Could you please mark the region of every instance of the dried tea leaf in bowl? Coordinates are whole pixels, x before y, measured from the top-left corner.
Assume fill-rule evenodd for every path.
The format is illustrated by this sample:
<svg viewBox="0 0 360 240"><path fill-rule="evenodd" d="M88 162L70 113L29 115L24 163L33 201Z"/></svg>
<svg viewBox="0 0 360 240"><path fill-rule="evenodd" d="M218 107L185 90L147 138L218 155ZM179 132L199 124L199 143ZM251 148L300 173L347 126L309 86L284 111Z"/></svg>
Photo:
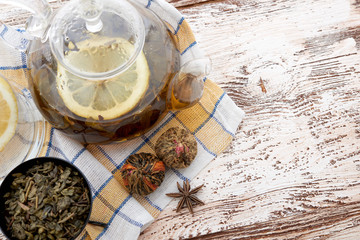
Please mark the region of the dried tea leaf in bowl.
<svg viewBox="0 0 360 240"><path fill-rule="evenodd" d="M197 154L197 143L194 136L187 130L179 127L173 127L164 132L158 139L155 146L155 151L158 157L168 166L174 168L184 168L188 167L195 158Z"/></svg>
<svg viewBox="0 0 360 240"><path fill-rule="evenodd" d="M165 174L165 164L156 156L152 154L148 153L137 153L139 154L134 154L129 157L124 164L121 169L121 175L125 186L130 193L135 193L144 196L149 194L157 189L161 184L164 178Z"/></svg>
<svg viewBox="0 0 360 240"><path fill-rule="evenodd" d="M24 171L16 172L12 174L5 180L10 179L10 185L8 190L4 194L0 200L3 200L3 210L6 227L2 230L7 230L12 239L74 239L78 236L85 226L91 211L91 196L88 185L80 172L69 166L64 162L59 160L39 162L35 159L31 161L25 162Z"/></svg>

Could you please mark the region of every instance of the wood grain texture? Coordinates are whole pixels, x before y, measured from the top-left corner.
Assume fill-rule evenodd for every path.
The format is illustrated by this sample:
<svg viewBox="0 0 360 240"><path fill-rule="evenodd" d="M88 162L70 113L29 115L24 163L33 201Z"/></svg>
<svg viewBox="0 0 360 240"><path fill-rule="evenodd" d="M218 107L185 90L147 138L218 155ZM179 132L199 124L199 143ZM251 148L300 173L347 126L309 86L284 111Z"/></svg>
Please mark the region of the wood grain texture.
<svg viewBox="0 0 360 240"><path fill-rule="evenodd" d="M207 166L191 183L195 186L205 183L204 188L196 195L207 204L195 207L193 216L184 209L179 213L174 212L178 201L172 201L156 220L139 236L140 240L155 239L323 239L360 240L360 70L360 1L353 0L170 0L186 17L203 49L212 58L213 70L209 77L220 85L247 114L230 147ZM13 25L22 25L28 14L17 9L1 6L0 18ZM52 6L58 7L62 1L52 1Z"/></svg>
<svg viewBox="0 0 360 240"><path fill-rule="evenodd" d="M154 223L141 234L140 239L360 239L360 150L359 145L360 121L359 46L360 2L345 0L311 0L255 1L249 0L193 1L180 0L171 2L186 16L196 35L199 43L212 59L214 69L209 77L218 83L246 113L246 117L242 123L230 148L214 160L192 181L194 185L206 184L198 196L206 202L205 206L196 207L193 216L185 211L175 213L176 201L171 202Z"/></svg>

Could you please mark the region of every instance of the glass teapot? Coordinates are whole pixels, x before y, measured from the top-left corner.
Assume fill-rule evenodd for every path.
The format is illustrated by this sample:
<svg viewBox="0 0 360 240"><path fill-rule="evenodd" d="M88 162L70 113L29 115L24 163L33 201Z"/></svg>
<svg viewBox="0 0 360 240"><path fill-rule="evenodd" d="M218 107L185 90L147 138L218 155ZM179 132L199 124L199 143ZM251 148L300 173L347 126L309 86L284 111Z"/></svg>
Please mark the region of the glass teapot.
<svg viewBox="0 0 360 240"><path fill-rule="evenodd" d="M36 105L46 120L55 128L84 143L104 143L124 141L143 134L163 118L169 110L177 110L191 106L201 98L203 90L203 79L209 70L209 58L195 58L183 63L167 26L156 14L135 1L117 0L71 0L54 13L46 0L0 0L0 3L17 4L35 14L27 20L26 33L20 33L5 26L7 31L12 31L12 35L22 34L21 41L14 41L10 38L2 37L9 44L21 51L25 51L28 57L29 77L29 87Z"/></svg>

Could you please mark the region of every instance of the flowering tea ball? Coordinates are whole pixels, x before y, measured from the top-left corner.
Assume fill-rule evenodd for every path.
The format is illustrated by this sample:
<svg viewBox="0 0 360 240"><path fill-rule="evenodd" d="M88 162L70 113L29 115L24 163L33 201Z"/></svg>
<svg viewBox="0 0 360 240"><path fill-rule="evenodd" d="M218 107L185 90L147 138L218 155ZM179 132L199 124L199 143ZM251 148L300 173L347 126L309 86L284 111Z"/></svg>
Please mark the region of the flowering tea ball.
<svg viewBox="0 0 360 240"><path fill-rule="evenodd" d="M152 154L148 153L140 153L138 154L134 154L129 157L121 169L121 175L125 186L130 193L135 193L144 196L156 190L161 184L164 178L165 174L165 166L163 162L159 160L159 158Z"/></svg>
<svg viewBox="0 0 360 240"><path fill-rule="evenodd" d="M155 151L158 157L168 166L174 168L185 168L189 166L196 156L197 152L197 143L194 136L188 131L182 128L174 127L169 129L160 136L156 143L155 147Z"/></svg>

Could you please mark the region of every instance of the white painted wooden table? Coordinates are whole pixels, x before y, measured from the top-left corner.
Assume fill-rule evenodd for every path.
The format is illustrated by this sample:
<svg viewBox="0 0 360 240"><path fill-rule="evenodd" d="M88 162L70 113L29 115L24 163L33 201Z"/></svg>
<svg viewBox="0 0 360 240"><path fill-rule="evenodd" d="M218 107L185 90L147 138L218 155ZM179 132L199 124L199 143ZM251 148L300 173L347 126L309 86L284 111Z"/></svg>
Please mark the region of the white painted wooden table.
<svg viewBox="0 0 360 240"><path fill-rule="evenodd" d="M213 70L209 77L220 85L247 114L237 132L236 137L229 148L206 167L191 183L195 186L204 183L205 187L196 195L207 204L193 208L195 212L192 216L185 209L178 213L174 212L178 201L172 201L153 224L140 235L140 240L155 239L341 239L351 240L360 239L360 52L360 0L170 0L187 18L200 44L212 59ZM26 14L15 17L15 23L26 19ZM0 17L8 16L8 11L1 10ZM53 6L59 5L61 1L53 2Z"/></svg>
<svg viewBox="0 0 360 240"><path fill-rule="evenodd" d="M173 201L152 225L141 234L140 239L344 239L360 239L360 45L360 1L342 0L195 0L173 0L173 4L187 17L199 43L212 59L213 69L210 78L217 82L247 114L236 134L236 138L227 151L210 163L192 182L194 186L205 183L205 187L196 195L207 204L196 208L193 216L185 210L175 213L177 201Z"/></svg>

